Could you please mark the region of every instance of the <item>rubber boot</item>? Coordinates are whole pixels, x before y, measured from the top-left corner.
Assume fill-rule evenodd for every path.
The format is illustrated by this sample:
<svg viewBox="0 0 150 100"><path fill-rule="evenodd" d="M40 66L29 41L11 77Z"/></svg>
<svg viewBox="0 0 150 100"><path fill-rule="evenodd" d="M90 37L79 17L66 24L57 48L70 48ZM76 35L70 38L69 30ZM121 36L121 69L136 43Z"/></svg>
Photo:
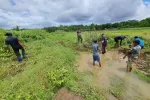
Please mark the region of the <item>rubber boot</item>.
<svg viewBox="0 0 150 100"><path fill-rule="evenodd" d="M22 58L18 58L18 62L22 62Z"/></svg>

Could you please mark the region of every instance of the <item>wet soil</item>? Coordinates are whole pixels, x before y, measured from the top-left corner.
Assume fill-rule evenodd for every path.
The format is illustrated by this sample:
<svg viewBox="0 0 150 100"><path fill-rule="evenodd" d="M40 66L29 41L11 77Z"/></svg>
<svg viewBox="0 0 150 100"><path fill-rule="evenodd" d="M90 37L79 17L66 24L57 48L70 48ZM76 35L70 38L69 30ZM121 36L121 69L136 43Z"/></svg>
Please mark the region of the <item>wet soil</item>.
<svg viewBox="0 0 150 100"><path fill-rule="evenodd" d="M60 89L56 95L55 99L53 100L85 100L80 96L74 95L74 94L70 92L65 88L61 88L63 89Z"/></svg>
<svg viewBox="0 0 150 100"><path fill-rule="evenodd" d="M101 55L101 57L102 67L99 67L98 64L98 62L96 66L93 66L92 63L92 54L87 52L84 52L80 53L81 57L80 57L78 70L81 72L90 72L92 73L92 77L90 77L90 79L93 85L96 85L101 87L107 90L112 86L111 84L114 79L118 77L124 82L123 91L122 99L125 100L150 100L150 94L149 92L150 88L150 84L144 81L140 80L134 72L133 70L131 73L130 73L126 71L126 63L127 59L122 59L123 57L123 55L118 53L117 51L112 51L114 52L109 52L104 55ZM109 100L114 100L116 99L111 99L112 98L111 96ZM134 68L135 70L135 66L134 64Z"/></svg>

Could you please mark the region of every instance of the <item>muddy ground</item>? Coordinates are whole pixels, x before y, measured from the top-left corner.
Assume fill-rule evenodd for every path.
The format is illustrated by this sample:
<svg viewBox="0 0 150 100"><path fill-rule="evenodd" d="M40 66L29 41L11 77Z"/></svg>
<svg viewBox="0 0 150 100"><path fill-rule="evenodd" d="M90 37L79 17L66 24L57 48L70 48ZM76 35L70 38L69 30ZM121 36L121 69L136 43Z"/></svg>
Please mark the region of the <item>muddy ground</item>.
<svg viewBox="0 0 150 100"><path fill-rule="evenodd" d="M80 96L76 95L68 90L69 89L63 88L61 89L60 89L55 97L55 99L53 100L83 100L85 99Z"/></svg>
<svg viewBox="0 0 150 100"><path fill-rule="evenodd" d="M102 65L101 69L98 65L98 64L95 66L92 65L92 54L87 52L84 52L80 53L81 57L80 57L78 70L81 72L90 72L92 73L92 77L89 77L92 83L93 84L102 88L103 88L112 94L118 99L123 100L150 100L149 89L150 91L150 84L144 81L139 79L135 73L134 70L131 73L126 72L126 63L127 59L123 59L123 55L119 53L117 52L119 51L112 51L114 52L109 52L104 55L101 56ZM110 98L109 100L113 100L115 99ZM134 65L134 69L135 69L136 65Z"/></svg>
<svg viewBox="0 0 150 100"><path fill-rule="evenodd" d="M147 62L149 58L149 53L142 53L141 58L138 65L140 66L138 67L135 63L133 66L133 71L130 73L126 71L126 63L127 59L128 58L124 59L123 58L124 55L119 51L110 51L112 52L108 52L104 55L101 55L101 57L102 67L99 67L97 62L96 66L93 66L92 63L92 53L86 52L80 52L80 58L78 62L78 71L83 73L86 72L90 72L91 77L88 77L88 79L92 84L101 88L102 88L107 91L105 97L106 95L107 100L150 100L149 89L150 91L150 84L143 80L140 80L134 70L138 69L137 68L144 71L144 72L148 72L149 68L149 66ZM73 93L64 88L60 90L59 91L54 99L57 100L83 100L85 99L80 96L76 95Z"/></svg>
<svg viewBox="0 0 150 100"><path fill-rule="evenodd" d="M150 76L150 51L148 50L144 50L146 49L142 50L141 55L140 53L140 57L137 63L136 64L137 69L138 69L144 72L145 75ZM120 53L127 54L127 53L129 50L130 49L124 48L119 48L118 52Z"/></svg>

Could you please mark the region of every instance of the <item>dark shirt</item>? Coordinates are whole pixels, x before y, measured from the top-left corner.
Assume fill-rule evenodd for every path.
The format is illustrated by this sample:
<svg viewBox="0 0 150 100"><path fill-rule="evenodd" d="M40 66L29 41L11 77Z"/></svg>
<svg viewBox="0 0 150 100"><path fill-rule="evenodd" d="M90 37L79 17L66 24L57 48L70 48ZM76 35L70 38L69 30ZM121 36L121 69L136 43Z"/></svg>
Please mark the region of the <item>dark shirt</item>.
<svg viewBox="0 0 150 100"><path fill-rule="evenodd" d="M118 40L124 40L126 38L123 36L117 36L113 39Z"/></svg>
<svg viewBox="0 0 150 100"><path fill-rule="evenodd" d="M108 38L104 36L103 38L102 36L102 44L103 46L107 46L108 40Z"/></svg>
<svg viewBox="0 0 150 100"><path fill-rule="evenodd" d="M10 45L14 50L19 49L21 46L19 43L17 38L15 37L10 37L12 36L8 37L5 41L6 46L7 45Z"/></svg>
<svg viewBox="0 0 150 100"><path fill-rule="evenodd" d="M108 40L108 38L104 36L103 38L102 36L102 43L103 43L107 44Z"/></svg>

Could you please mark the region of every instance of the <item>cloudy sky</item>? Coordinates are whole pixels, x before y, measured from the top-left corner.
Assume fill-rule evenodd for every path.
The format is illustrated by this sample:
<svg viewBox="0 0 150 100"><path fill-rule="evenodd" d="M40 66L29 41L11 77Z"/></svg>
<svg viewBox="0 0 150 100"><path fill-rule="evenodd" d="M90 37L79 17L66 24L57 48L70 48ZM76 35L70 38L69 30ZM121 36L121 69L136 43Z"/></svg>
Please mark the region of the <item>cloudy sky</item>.
<svg viewBox="0 0 150 100"><path fill-rule="evenodd" d="M22 28L39 28L49 26L65 25L80 24L88 24L95 23L100 24L104 23L115 22L133 19L137 19L138 20L143 19L147 17L150 17L150 0L98 0L0 0L0 27L3 28L7 28L7 29L15 27L17 25L21 27Z"/></svg>

